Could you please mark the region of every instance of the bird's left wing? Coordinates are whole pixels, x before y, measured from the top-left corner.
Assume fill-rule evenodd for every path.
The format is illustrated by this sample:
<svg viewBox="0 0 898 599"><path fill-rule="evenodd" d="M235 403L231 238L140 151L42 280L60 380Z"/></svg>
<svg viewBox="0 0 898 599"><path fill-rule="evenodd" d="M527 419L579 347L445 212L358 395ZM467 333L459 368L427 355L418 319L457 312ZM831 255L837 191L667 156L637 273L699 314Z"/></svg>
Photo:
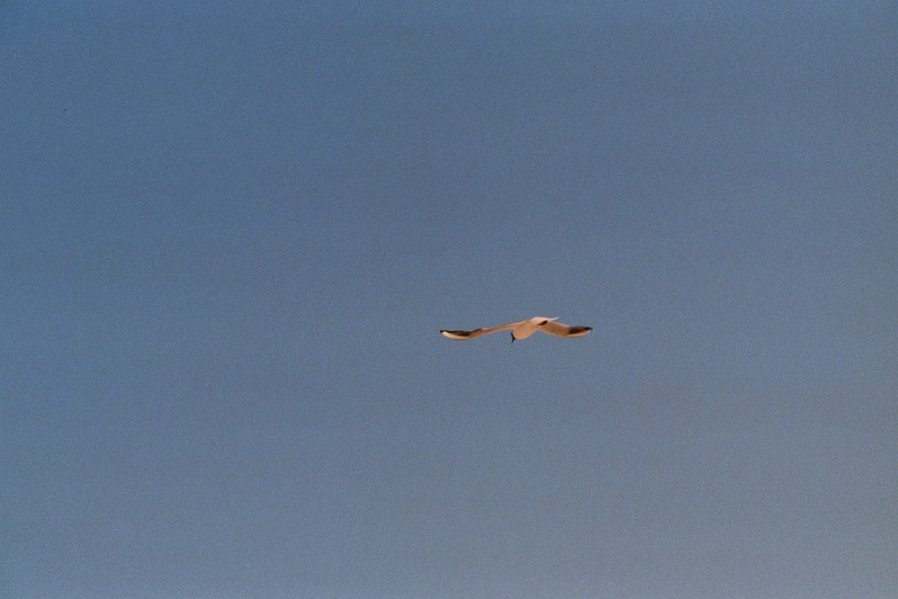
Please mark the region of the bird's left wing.
<svg viewBox="0 0 898 599"><path fill-rule="evenodd" d="M480 328L472 330L441 330L440 333L445 337L456 340L466 340L501 331L512 329L522 324L523 321L486 328Z"/></svg>

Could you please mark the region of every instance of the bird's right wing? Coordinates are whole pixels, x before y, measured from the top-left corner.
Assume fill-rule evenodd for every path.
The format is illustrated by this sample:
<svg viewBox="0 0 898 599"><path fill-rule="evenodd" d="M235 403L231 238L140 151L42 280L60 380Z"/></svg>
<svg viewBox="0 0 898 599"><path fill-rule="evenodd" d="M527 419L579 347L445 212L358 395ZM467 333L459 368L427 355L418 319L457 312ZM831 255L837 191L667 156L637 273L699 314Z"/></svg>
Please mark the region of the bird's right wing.
<svg viewBox="0 0 898 599"><path fill-rule="evenodd" d="M542 325L537 329L538 331L560 337L579 337L587 335L592 331L592 327L584 326L570 326L559 322L549 321Z"/></svg>
<svg viewBox="0 0 898 599"><path fill-rule="evenodd" d="M522 324L527 321L522 321L486 328L480 328L472 330L441 330L440 333L445 337L456 340L466 340L501 331L512 329Z"/></svg>

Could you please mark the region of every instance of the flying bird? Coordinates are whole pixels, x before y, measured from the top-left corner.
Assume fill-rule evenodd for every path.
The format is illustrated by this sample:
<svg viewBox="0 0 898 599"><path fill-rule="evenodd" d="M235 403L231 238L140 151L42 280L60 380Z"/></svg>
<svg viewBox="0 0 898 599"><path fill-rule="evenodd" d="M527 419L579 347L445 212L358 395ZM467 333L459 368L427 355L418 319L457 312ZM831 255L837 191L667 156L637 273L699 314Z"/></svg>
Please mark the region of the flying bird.
<svg viewBox="0 0 898 599"><path fill-rule="evenodd" d="M557 322L558 318L541 317L537 316L527 320L486 328L479 328L471 330L441 330L440 333L445 337L456 340L466 340L505 330L511 330L512 342L525 339L534 333L539 332L561 337L582 337L592 332L592 327L586 326L571 326Z"/></svg>

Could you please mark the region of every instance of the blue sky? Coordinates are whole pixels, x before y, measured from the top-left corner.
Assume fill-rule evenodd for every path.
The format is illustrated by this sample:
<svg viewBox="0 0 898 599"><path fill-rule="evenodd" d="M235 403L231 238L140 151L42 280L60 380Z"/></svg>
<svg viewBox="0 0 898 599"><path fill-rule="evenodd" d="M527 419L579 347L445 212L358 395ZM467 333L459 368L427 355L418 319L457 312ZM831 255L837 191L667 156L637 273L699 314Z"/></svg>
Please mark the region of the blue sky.
<svg viewBox="0 0 898 599"><path fill-rule="evenodd" d="M898 392L898 11L889 3L606 3L453 3L427 8L411 3L242 4L10 3L0 8L0 309L4 333L0 339L0 590L13 597L895 597L898 560ZM540 335L512 346L505 334L453 343L437 330L499 324L536 314L595 327L586 339L562 340Z"/></svg>

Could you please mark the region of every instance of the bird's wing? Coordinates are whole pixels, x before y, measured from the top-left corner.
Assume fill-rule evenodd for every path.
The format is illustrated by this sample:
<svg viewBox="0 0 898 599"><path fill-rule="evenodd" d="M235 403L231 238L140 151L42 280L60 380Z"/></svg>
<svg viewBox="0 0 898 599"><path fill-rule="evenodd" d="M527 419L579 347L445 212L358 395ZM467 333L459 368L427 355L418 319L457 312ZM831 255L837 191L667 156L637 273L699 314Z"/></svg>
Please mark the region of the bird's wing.
<svg viewBox="0 0 898 599"><path fill-rule="evenodd" d="M524 320L519 322L512 323L486 328L480 328L472 330L441 330L440 333L445 337L456 340L466 340L501 331L512 329L524 323Z"/></svg>
<svg viewBox="0 0 898 599"><path fill-rule="evenodd" d="M571 326L561 323L553 321L549 321L541 325L535 330L545 333L560 337L579 337L587 335L592 331L592 327L584 326Z"/></svg>

